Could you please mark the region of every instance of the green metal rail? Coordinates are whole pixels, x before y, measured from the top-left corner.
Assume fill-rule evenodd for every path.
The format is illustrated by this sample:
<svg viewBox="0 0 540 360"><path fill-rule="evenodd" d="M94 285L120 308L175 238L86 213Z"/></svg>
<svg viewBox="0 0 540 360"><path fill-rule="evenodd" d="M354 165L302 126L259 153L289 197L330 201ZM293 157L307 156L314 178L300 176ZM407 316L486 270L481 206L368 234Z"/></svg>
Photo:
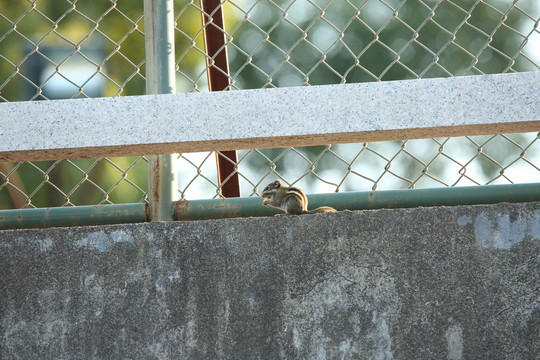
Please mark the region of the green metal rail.
<svg viewBox="0 0 540 360"><path fill-rule="evenodd" d="M4 210L0 210L0 229L29 228L37 228L67 226L100 225L122 223L131 223L144 222L148 221L147 212L147 205L144 203L136 203L132 204L110 205L78 206L43 208Z"/></svg>
<svg viewBox="0 0 540 360"><path fill-rule="evenodd" d="M487 204L503 202L521 202L540 201L540 183L526 184L500 185L401 190L359 192L349 192L308 195L309 210L320 206L330 206L338 210L362 210L388 208L409 208L418 207ZM222 199L187 201L178 201L175 208L174 218L181 220L198 220L220 218L258 216L269 216L280 212L275 209L262 206L262 198L241 198L239 199Z"/></svg>
<svg viewBox="0 0 540 360"><path fill-rule="evenodd" d="M338 210L362 210L388 208L395 208L489 204L503 202L521 202L540 201L540 183L528 184L498 185L425 189L337 193L308 195L310 209L325 205L334 207ZM91 225L148 222L147 204L133 204L88 206L6 210L0 211L0 229ZM270 216L280 213L276 209L263 206L261 197L214 199L206 200L180 200L175 203L173 209L173 218L179 220L202 220L222 218Z"/></svg>

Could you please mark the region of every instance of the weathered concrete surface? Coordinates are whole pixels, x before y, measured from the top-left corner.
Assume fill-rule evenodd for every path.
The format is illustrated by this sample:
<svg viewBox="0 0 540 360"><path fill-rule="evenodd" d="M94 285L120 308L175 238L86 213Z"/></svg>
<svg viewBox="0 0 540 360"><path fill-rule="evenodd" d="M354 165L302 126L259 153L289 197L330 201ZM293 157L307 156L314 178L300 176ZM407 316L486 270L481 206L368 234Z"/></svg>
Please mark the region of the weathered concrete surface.
<svg viewBox="0 0 540 360"><path fill-rule="evenodd" d="M0 359L169 359L540 359L540 203L453 207L347 212L299 216L110 226L0 232Z"/></svg>

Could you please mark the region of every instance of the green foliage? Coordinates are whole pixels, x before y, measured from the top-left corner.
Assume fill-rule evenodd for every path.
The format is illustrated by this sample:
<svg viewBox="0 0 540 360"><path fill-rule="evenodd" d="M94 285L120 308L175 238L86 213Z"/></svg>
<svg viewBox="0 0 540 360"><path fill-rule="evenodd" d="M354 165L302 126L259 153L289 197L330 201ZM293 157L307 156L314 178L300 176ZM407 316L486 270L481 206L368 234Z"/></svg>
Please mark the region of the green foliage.
<svg viewBox="0 0 540 360"><path fill-rule="evenodd" d="M382 2L365 0L348 2L323 0L310 3L283 1L256 3L250 14L249 21L244 23L233 36L240 49L233 50L232 72L239 88L252 88L394 80L538 70L538 66L518 54L527 38L522 33L511 29L521 29L524 25L533 30L534 22L513 7L512 2L496 2L492 5L470 1L439 2L435 1L392 1ZM520 2L520 6L525 6L528 2ZM269 32L267 42L264 32ZM245 65L251 57L250 65Z"/></svg>

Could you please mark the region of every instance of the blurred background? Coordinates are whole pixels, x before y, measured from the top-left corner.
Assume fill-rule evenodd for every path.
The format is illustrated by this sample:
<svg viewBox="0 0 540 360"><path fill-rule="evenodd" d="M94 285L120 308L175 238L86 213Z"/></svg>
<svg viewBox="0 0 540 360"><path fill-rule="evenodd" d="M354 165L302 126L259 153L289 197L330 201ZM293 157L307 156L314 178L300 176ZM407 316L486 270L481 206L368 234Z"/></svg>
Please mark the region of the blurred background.
<svg viewBox="0 0 540 360"><path fill-rule="evenodd" d="M536 71L540 70L540 2L536 0L313 0L237 0L223 2L231 90L336 84ZM143 95L146 91L143 0L0 0L0 101L7 102ZM309 192L357 191L540 182L540 133L527 133L306 147L239 150L237 167L243 196L257 196L267 183L276 179L301 187ZM147 158L142 156L53 161L0 163L0 209L140 202L147 201ZM176 0L175 5L175 43L177 93L208 91L207 67L200 2ZM220 197L215 153L187 153L178 155L179 193L183 200ZM234 113L224 123L234 127ZM262 119L252 119L262 126L272 127ZM424 99L410 99L420 105Z"/></svg>

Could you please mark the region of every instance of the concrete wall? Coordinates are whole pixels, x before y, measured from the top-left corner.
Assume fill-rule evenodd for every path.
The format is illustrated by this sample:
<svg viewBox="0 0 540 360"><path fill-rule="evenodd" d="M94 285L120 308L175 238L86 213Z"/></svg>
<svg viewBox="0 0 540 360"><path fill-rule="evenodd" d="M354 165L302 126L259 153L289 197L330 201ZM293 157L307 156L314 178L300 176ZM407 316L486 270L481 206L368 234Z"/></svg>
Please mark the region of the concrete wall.
<svg viewBox="0 0 540 360"><path fill-rule="evenodd" d="M9 359L365 359L540 359L540 203L453 207L345 212L332 214L127 225L0 232L0 359Z"/></svg>

